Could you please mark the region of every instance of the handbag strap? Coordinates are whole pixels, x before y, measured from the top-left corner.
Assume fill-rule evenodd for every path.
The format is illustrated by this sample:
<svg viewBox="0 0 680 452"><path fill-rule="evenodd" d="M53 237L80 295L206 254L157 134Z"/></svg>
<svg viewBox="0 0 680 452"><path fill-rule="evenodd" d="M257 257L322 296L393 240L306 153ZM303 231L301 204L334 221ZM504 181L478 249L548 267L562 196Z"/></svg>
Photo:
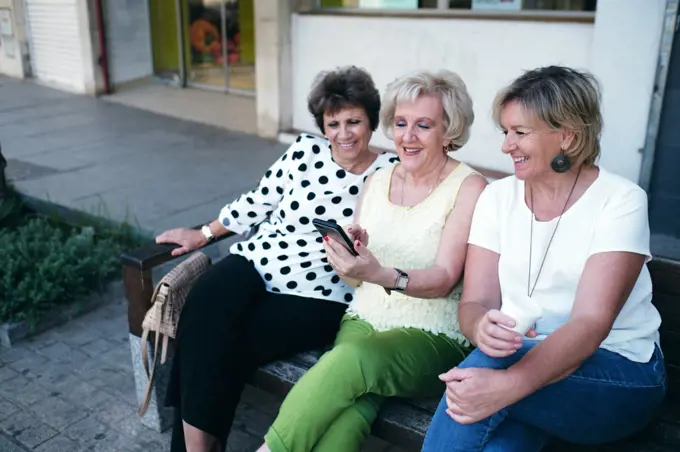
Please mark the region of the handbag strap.
<svg viewBox="0 0 680 452"><path fill-rule="evenodd" d="M159 285L160 287L156 289L157 294L154 298L154 308L158 309L156 319L154 345L153 360L149 371L147 344L148 340L149 329L144 329L141 340L141 349L143 366L148 379L144 393L142 397L142 402L138 410L139 416L144 416L150 404L151 398L151 392L153 385L158 356L159 340L161 334L160 329L162 317L162 309L167 298L168 290L168 285ZM167 335L163 335L163 355L161 364L164 364L167 352L168 339Z"/></svg>
<svg viewBox="0 0 680 452"><path fill-rule="evenodd" d="M143 343L142 358L144 361L147 372L148 379L142 399L142 402L138 410L139 416L144 416L150 404L151 398L151 393L153 385L158 355L158 349L160 333L156 333L154 343L154 353L153 360L150 372L148 370L147 357L145 347L146 339L148 336L148 330L145 330L143 334L143 339L145 342Z"/></svg>

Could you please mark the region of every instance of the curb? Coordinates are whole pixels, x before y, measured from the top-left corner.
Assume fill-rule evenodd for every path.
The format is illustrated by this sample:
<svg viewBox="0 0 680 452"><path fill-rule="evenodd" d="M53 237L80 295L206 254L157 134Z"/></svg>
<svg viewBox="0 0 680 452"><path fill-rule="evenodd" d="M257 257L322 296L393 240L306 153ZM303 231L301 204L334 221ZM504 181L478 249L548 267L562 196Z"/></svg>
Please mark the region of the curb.
<svg viewBox="0 0 680 452"><path fill-rule="evenodd" d="M107 284L103 291L91 294L80 300L76 300L68 305L56 306L44 313L33 329L26 321L0 324L0 346L10 348L20 341L27 338L41 333L47 330L63 324L98 308L114 302L124 297L124 288L122 280L118 280Z"/></svg>

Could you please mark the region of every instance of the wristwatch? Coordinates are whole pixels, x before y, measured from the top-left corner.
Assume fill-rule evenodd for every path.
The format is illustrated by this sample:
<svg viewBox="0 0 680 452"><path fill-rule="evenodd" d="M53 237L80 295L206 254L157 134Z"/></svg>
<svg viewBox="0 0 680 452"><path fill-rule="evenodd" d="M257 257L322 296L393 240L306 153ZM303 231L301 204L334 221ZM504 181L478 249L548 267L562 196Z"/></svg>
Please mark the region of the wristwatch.
<svg viewBox="0 0 680 452"><path fill-rule="evenodd" d="M215 238L208 224L202 226L201 231L209 244L214 238Z"/></svg>
<svg viewBox="0 0 680 452"><path fill-rule="evenodd" d="M395 268L398 274L393 290L399 291L403 291L406 290L409 281L409 277L407 273L399 269Z"/></svg>

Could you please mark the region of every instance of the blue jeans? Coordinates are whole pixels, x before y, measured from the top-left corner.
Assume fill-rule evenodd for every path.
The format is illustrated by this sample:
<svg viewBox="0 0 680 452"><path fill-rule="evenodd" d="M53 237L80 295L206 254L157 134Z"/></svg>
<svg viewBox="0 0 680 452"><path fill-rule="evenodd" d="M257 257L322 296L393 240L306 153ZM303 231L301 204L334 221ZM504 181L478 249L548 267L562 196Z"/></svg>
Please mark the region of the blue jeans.
<svg viewBox="0 0 680 452"><path fill-rule="evenodd" d="M514 404L479 422L465 425L457 423L446 414L446 397L442 398L427 433L422 452L470 452L474 451L495 452L529 452L540 451L553 436L572 443L587 444L600 444L619 440L641 429L654 416L666 393L666 379L664 361L660 350L657 346L649 363L636 363L616 353L600 349L583 363L581 367L567 378L545 387ZM506 369L516 362L539 342L526 340L523 347L508 358L493 358L476 349L460 364L459 368L483 368Z"/></svg>

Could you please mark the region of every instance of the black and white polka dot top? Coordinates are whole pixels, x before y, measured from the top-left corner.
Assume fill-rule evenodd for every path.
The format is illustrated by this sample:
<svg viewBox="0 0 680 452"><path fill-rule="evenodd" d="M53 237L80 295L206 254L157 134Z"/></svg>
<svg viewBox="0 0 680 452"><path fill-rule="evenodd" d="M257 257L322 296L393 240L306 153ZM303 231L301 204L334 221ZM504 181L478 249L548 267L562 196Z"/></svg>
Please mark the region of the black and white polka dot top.
<svg viewBox="0 0 680 452"><path fill-rule="evenodd" d="M337 222L341 225L352 223L355 205L360 191L367 177L382 167L389 167L399 160L395 153L382 153L364 173L358 175L347 172L333 160L328 140L303 133L291 146L267 171L256 189L244 194L221 210L219 218L223 225L232 231L250 238L231 246L230 253L241 255L251 261L262 276L268 291L348 303L352 301L353 289L345 284L335 273L328 263L324 253L321 236L311 223L314 218Z"/></svg>

